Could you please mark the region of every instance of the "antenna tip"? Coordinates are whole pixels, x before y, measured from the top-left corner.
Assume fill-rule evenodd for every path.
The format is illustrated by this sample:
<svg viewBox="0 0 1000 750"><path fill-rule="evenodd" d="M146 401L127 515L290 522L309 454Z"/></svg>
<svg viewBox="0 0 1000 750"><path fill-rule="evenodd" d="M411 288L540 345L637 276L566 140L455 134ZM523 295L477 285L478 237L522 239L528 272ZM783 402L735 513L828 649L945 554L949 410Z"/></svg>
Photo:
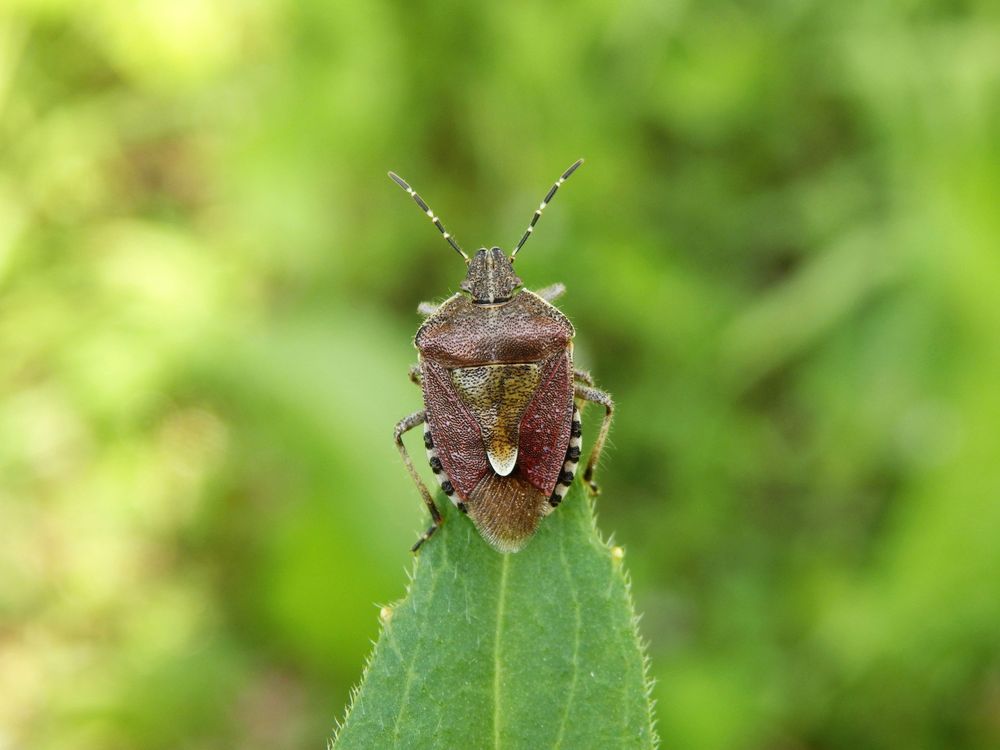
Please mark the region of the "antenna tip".
<svg viewBox="0 0 1000 750"><path fill-rule="evenodd" d="M566 180L583 164L584 160L583 158L580 158L569 167L563 174L560 180Z"/></svg>

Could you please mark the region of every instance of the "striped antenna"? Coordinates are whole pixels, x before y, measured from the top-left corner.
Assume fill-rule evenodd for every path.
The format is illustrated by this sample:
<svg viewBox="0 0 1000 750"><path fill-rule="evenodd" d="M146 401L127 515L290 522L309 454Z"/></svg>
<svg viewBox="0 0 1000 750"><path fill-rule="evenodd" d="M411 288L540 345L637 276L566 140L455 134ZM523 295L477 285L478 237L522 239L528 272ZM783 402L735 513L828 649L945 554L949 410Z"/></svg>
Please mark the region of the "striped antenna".
<svg viewBox="0 0 1000 750"><path fill-rule="evenodd" d="M468 265L470 259L453 238L446 230L438 218L424 200L415 192L413 188L394 172L390 171L387 175L411 196L420 208L432 221L435 226L441 233L455 251L461 255Z"/></svg>
<svg viewBox="0 0 1000 750"><path fill-rule="evenodd" d="M561 185L583 164L584 160L581 158L569 167L555 183L549 191L534 214L524 234L513 251L511 257L512 262L522 247L533 233L533 229L540 218L545 208L552 199Z"/></svg>

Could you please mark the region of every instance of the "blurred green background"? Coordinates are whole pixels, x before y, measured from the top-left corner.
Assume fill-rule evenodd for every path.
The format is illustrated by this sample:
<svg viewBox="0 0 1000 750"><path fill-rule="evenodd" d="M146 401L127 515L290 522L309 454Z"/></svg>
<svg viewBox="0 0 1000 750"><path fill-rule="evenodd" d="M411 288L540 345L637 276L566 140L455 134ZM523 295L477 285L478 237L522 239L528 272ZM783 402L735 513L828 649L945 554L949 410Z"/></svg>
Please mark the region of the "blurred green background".
<svg viewBox="0 0 1000 750"><path fill-rule="evenodd" d="M566 282L563 307L578 326L577 358L619 402L599 507L601 528L624 544L655 674L660 733L667 748L998 748L1000 737L1000 13L995 2L656 2L531 4L125 1L8 0L0 19L0 748L322 748L377 633L377 605L399 598L424 512L391 444L392 424L420 404L407 376L418 301L449 295L465 273L460 261L384 172L394 168L419 190L465 247L514 244L551 181L579 155L588 159L548 210L517 266L530 287Z"/></svg>

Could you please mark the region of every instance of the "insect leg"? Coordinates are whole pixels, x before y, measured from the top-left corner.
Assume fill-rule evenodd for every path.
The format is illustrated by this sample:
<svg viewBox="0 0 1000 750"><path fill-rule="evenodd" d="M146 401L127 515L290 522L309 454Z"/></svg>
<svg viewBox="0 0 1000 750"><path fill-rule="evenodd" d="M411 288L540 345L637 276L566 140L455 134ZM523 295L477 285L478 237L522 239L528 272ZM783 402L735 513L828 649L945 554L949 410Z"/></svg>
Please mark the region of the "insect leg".
<svg viewBox="0 0 1000 750"><path fill-rule="evenodd" d="M614 404L610 395L605 392L593 387L577 385L575 389L575 397L584 401L604 405L605 413L599 433L587 463L583 478L593 494L599 494L599 488L593 480L593 475L605 443L612 419L614 408Z"/></svg>
<svg viewBox="0 0 1000 750"><path fill-rule="evenodd" d="M409 378L412 382L418 386L422 386L422 381L420 368L420 364L414 364L409 367L408 373Z"/></svg>
<svg viewBox="0 0 1000 750"><path fill-rule="evenodd" d="M419 315L430 316L437 312L439 305L427 302L422 302L418 304L417 311Z"/></svg>
<svg viewBox="0 0 1000 750"><path fill-rule="evenodd" d="M579 381L589 386L594 387L594 381L592 376L589 371L576 368L574 371L574 380Z"/></svg>
<svg viewBox="0 0 1000 750"><path fill-rule="evenodd" d="M545 301L551 303L564 294L566 290L564 284L558 282L536 291L535 293Z"/></svg>
<svg viewBox="0 0 1000 750"><path fill-rule="evenodd" d="M415 553L425 541L430 538L443 522L442 517L425 485L418 474L402 440L402 435L411 429L426 422L426 411L422 410L414 413L399 421L396 425L394 431L394 440L407 470L418 489L432 518L432 524L418 540L412 548Z"/></svg>

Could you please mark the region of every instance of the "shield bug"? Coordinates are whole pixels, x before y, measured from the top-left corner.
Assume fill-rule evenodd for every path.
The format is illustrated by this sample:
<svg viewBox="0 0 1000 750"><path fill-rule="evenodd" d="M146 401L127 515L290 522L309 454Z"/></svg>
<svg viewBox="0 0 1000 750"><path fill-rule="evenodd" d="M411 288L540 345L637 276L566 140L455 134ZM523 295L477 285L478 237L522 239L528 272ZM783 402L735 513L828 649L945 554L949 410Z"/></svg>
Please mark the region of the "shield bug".
<svg viewBox="0 0 1000 750"><path fill-rule="evenodd" d="M459 291L439 305L421 304L417 311L426 316L413 341L420 355L409 376L423 391L424 408L399 421L393 435L406 467L434 521L413 547L414 552L441 526L442 517L406 450L401 436L421 424L428 460L444 494L473 520L481 535L499 552L519 551L533 535L541 519L559 505L574 478L581 455L581 408L586 401L603 405L605 414L582 478L593 493L598 493L593 477L614 412L610 395L596 388L588 373L573 368L573 325L552 303L565 290L561 283L533 292L523 288L512 264L558 189L582 163L582 158L569 167L548 191L509 258L499 247L481 248L470 259L424 200L401 178L391 171L388 176L410 195L468 267Z"/></svg>

